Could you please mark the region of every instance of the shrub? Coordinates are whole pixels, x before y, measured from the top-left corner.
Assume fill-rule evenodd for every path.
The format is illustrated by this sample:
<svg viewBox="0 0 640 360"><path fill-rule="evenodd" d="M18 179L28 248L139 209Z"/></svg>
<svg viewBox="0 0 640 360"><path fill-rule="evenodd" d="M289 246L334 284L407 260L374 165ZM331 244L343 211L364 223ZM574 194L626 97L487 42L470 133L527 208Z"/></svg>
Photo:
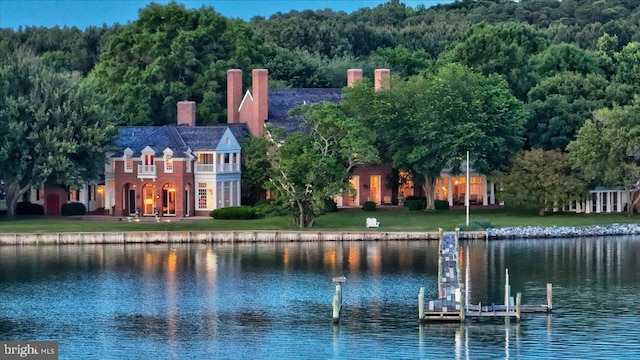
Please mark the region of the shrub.
<svg viewBox="0 0 640 360"><path fill-rule="evenodd" d="M326 199L325 200L325 206L324 211L327 213L333 212L337 211L337 204L332 198L328 198Z"/></svg>
<svg viewBox="0 0 640 360"><path fill-rule="evenodd" d="M420 199L408 199L410 200L405 200L404 206L408 208L410 210L421 210L426 208L426 200Z"/></svg>
<svg viewBox="0 0 640 360"><path fill-rule="evenodd" d="M366 201L363 205L362 209L366 211L375 211L377 207L377 206L376 202L372 201Z"/></svg>
<svg viewBox="0 0 640 360"><path fill-rule="evenodd" d="M70 203L66 203L62 205L61 209L61 213L64 217L65 216L84 215L86 212L86 207L83 203L77 202L72 202Z"/></svg>
<svg viewBox="0 0 640 360"><path fill-rule="evenodd" d="M228 207L212 210L209 215L213 218L218 219L240 220L253 219L257 218L256 210L252 207L246 206L238 206L234 207Z"/></svg>
<svg viewBox="0 0 640 360"><path fill-rule="evenodd" d="M434 206L435 210L449 210L449 202L445 200L435 200L434 202Z"/></svg>
<svg viewBox="0 0 640 360"><path fill-rule="evenodd" d="M29 202L18 202L16 206L16 215L44 215L44 208L42 205L38 204L33 204Z"/></svg>

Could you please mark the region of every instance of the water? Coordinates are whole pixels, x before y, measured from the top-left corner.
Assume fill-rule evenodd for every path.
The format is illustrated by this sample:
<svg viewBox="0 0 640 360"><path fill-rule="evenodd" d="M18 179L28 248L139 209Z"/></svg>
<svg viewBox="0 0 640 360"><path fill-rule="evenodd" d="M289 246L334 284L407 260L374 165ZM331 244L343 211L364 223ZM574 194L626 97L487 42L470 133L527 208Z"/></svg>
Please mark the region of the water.
<svg viewBox="0 0 640 360"><path fill-rule="evenodd" d="M447 359L541 358L624 359L640 357L640 237L620 237L547 240L478 241L463 243L461 258L466 262L468 252L472 303L503 303L505 268L509 269L512 293L523 292L523 304L546 304L546 283L553 283L554 314L524 314L520 323L498 319L472 320L462 324L417 324L417 296L420 287L425 286L428 300L436 297L438 243L434 241L396 242L347 242L213 245L209 244L45 246L0 246L0 340L59 340L60 359ZM345 275L343 319L340 326L331 325L332 277Z"/></svg>

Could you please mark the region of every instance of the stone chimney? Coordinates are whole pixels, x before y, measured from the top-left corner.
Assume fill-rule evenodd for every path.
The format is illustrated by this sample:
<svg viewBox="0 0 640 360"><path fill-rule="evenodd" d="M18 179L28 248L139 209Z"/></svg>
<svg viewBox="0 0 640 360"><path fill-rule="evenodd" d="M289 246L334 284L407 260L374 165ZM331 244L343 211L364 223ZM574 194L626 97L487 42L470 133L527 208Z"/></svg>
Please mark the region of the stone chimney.
<svg viewBox="0 0 640 360"><path fill-rule="evenodd" d="M196 103L192 101L181 101L177 103L177 125L195 126L196 122Z"/></svg>
<svg viewBox="0 0 640 360"><path fill-rule="evenodd" d="M348 69L347 74L347 86L350 87L352 86L354 82L362 78L363 77L363 73L362 69Z"/></svg>
<svg viewBox="0 0 640 360"><path fill-rule="evenodd" d="M252 86L253 108L253 117L248 126L251 132L255 136L262 136L265 121L268 119L268 70L264 69L254 69L252 72Z"/></svg>
<svg viewBox="0 0 640 360"><path fill-rule="evenodd" d="M229 124L240 123L239 111L239 107L241 103L242 99L242 70L236 69L231 69L227 71L227 111L228 115L227 118Z"/></svg>
<svg viewBox="0 0 640 360"><path fill-rule="evenodd" d="M376 91L381 90L388 90L390 87L390 70L388 69L376 69L374 72L374 86Z"/></svg>

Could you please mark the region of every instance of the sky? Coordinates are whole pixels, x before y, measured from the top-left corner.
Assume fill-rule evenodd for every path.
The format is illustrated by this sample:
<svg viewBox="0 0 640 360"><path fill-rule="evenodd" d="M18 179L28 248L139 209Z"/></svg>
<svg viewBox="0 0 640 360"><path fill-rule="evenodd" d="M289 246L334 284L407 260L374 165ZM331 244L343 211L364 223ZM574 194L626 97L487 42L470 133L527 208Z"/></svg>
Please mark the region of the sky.
<svg viewBox="0 0 640 360"><path fill-rule="evenodd" d="M148 0L0 0L0 28L10 28L17 30L19 26L64 27L75 26L83 30L89 26L101 26L105 24L109 26L118 23L123 25L136 20L138 16L138 10L147 6L152 1ZM291 10L313 10L329 8L335 11L343 11L350 13L362 7L372 8L388 1L382 0L206 0L176 0L188 8L199 8L203 6L211 6L219 13L226 17L233 18L240 18L248 20L257 15L267 17L278 12L287 12ZM414 8L421 4L427 7L443 3L450 3L454 0L401 0L404 4ZM155 0L156 3L165 4L171 2L167 0Z"/></svg>

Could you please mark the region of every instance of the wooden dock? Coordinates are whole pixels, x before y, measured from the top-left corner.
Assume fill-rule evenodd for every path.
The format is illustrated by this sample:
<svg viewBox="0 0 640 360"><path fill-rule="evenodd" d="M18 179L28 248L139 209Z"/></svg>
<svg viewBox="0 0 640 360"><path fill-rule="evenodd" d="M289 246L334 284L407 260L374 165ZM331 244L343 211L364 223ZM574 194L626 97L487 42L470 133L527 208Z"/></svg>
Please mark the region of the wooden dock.
<svg viewBox="0 0 640 360"><path fill-rule="evenodd" d="M438 298L425 303L424 287L420 289L418 296L419 318L420 322L441 321L462 322L469 318L496 317L513 317L519 320L522 313L550 313L552 309L552 285L547 283L547 304L541 305L521 305L521 294L517 293L515 299L511 295L508 268L505 273L505 291L504 304L486 304L480 303L476 305L468 304L468 294L469 284L463 283L460 269L458 232L454 233L445 233L440 237L438 280ZM470 277L468 271L468 257L466 280Z"/></svg>

